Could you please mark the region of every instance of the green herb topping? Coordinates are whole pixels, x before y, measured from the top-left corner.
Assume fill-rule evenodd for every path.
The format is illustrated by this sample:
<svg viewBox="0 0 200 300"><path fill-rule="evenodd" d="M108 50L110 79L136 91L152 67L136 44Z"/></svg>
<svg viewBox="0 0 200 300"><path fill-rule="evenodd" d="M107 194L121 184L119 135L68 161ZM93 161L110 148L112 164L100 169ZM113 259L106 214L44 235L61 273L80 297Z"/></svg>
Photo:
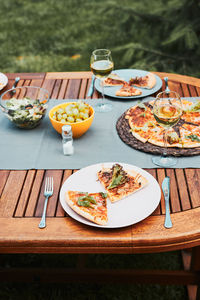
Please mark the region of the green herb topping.
<svg viewBox="0 0 200 300"><path fill-rule="evenodd" d="M108 187L107 188L107 189L111 189L117 187L117 186L122 184L126 182L127 182L128 179L127 174L119 164L115 164L112 168L112 178L110 183Z"/></svg>
<svg viewBox="0 0 200 300"><path fill-rule="evenodd" d="M102 192L100 193L102 197L102 198L106 199L108 197L107 193Z"/></svg>
<svg viewBox="0 0 200 300"><path fill-rule="evenodd" d="M88 193L84 193L82 197L81 195L78 199L77 203L79 206L83 206L85 207L92 208L93 210L93 206L89 205L92 203L93 204L97 204L96 199L95 201L94 197L88 195Z"/></svg>
<svg viewBox="0 0 200 300"><path fill-rule="evenodd" d="M200 142L200 138L196 135L194 134L193 134L186 136L187 139L191 139L193 141Z"/></svg>
<svg viewBox="0 0 200 300"><path fill-rule="evenodd" d="M147 108L144 103L140 102L136 105L139 107L145 110L146 112Z"/></svg>

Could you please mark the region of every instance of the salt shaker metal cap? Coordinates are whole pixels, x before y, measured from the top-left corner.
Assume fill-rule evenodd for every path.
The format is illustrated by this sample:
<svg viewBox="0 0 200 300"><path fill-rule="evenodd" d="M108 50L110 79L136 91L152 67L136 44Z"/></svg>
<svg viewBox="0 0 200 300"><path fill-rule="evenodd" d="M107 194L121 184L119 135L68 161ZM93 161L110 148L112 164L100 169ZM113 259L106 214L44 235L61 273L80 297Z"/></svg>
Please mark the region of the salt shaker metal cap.
<svg viewBox="0 0 200 300"><path fill-rule="evenodd" d="M62 128L62 133L67 135L68 134L72 131L71 125L63 125Z"/></svg>

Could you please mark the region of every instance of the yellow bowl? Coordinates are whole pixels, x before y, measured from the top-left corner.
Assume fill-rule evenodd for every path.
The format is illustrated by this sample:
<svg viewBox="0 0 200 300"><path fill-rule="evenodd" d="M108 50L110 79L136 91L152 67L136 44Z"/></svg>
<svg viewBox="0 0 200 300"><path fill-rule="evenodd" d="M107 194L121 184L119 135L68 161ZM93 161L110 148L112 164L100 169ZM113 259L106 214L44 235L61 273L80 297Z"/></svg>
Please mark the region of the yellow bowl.
<svg viewBox="0 0 200 300"><path fill-rule="evenodd" d="M53 127L58 133L62 134L62 126L65 125L71 125L72 130L74 139L75 138L78 138L82 136L90 127L93 121L94 117L94 111L93 107L89 105L89 113L90 117L80 122L73 123L67 122L63 123L59 121L56 121L53 117L54 112L58 110L59 108L63 108L63 110L67 106L71 104L75 104L77 102L66 102L68 103L63 103L53 107L49 112L49 118Z"/></svg>

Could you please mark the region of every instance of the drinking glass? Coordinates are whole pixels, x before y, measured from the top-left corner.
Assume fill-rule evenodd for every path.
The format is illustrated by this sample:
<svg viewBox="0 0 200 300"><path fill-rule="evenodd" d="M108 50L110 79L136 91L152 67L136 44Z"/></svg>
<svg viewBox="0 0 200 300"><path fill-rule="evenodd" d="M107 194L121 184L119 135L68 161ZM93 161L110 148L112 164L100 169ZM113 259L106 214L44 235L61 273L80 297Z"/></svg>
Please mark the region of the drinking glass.
<svg viewBox="0 0 200 300"><path fill-rule="evenodd" d="M162 92L158 94L154 103L153 108L153 113L156 120L164 129L163 139L164 143L164 150L163 154L159 157L156 156L152 158L153 163L162 167L169 167L174 165L177 163L177 159L174 157L169 157L167 153L167 131L172 127L177 124L182 114L182 106L181 99L178 93L171 91L169 92Z"/></svg>
<svg viewBox="0 0 200 300"><path fill-rule="evenodd" d="M97 49L92 52L92 53L90 61L90 65L91 71L92 71L96 78L100 79L100 81L102 89L102 101L100 102L96 105L94 107L96 112L107 112L112 110L112 105L111 103L107 103L105 102L104 89L104 81L109 75L112 71L114 66L114 64L112 60L111 51L107 49Z"/></svg>

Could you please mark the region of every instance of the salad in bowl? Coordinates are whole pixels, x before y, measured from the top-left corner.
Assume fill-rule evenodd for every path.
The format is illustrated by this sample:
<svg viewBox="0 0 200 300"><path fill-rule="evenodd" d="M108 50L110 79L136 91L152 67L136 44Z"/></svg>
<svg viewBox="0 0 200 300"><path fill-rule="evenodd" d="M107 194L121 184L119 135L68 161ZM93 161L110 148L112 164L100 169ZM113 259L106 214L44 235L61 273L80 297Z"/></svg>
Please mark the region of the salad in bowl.
<svg viewBox="0 0 200 300"><path fill-rule="evenodd" d="M1 100L0 105L2 110L12 123L13 123L18 127L28 129L34 128L39 125L39 124L45 115L48 106L49 96L48 91L44 89L39 87L27 86L19 87L7 91L1 95Z"/></svg>

